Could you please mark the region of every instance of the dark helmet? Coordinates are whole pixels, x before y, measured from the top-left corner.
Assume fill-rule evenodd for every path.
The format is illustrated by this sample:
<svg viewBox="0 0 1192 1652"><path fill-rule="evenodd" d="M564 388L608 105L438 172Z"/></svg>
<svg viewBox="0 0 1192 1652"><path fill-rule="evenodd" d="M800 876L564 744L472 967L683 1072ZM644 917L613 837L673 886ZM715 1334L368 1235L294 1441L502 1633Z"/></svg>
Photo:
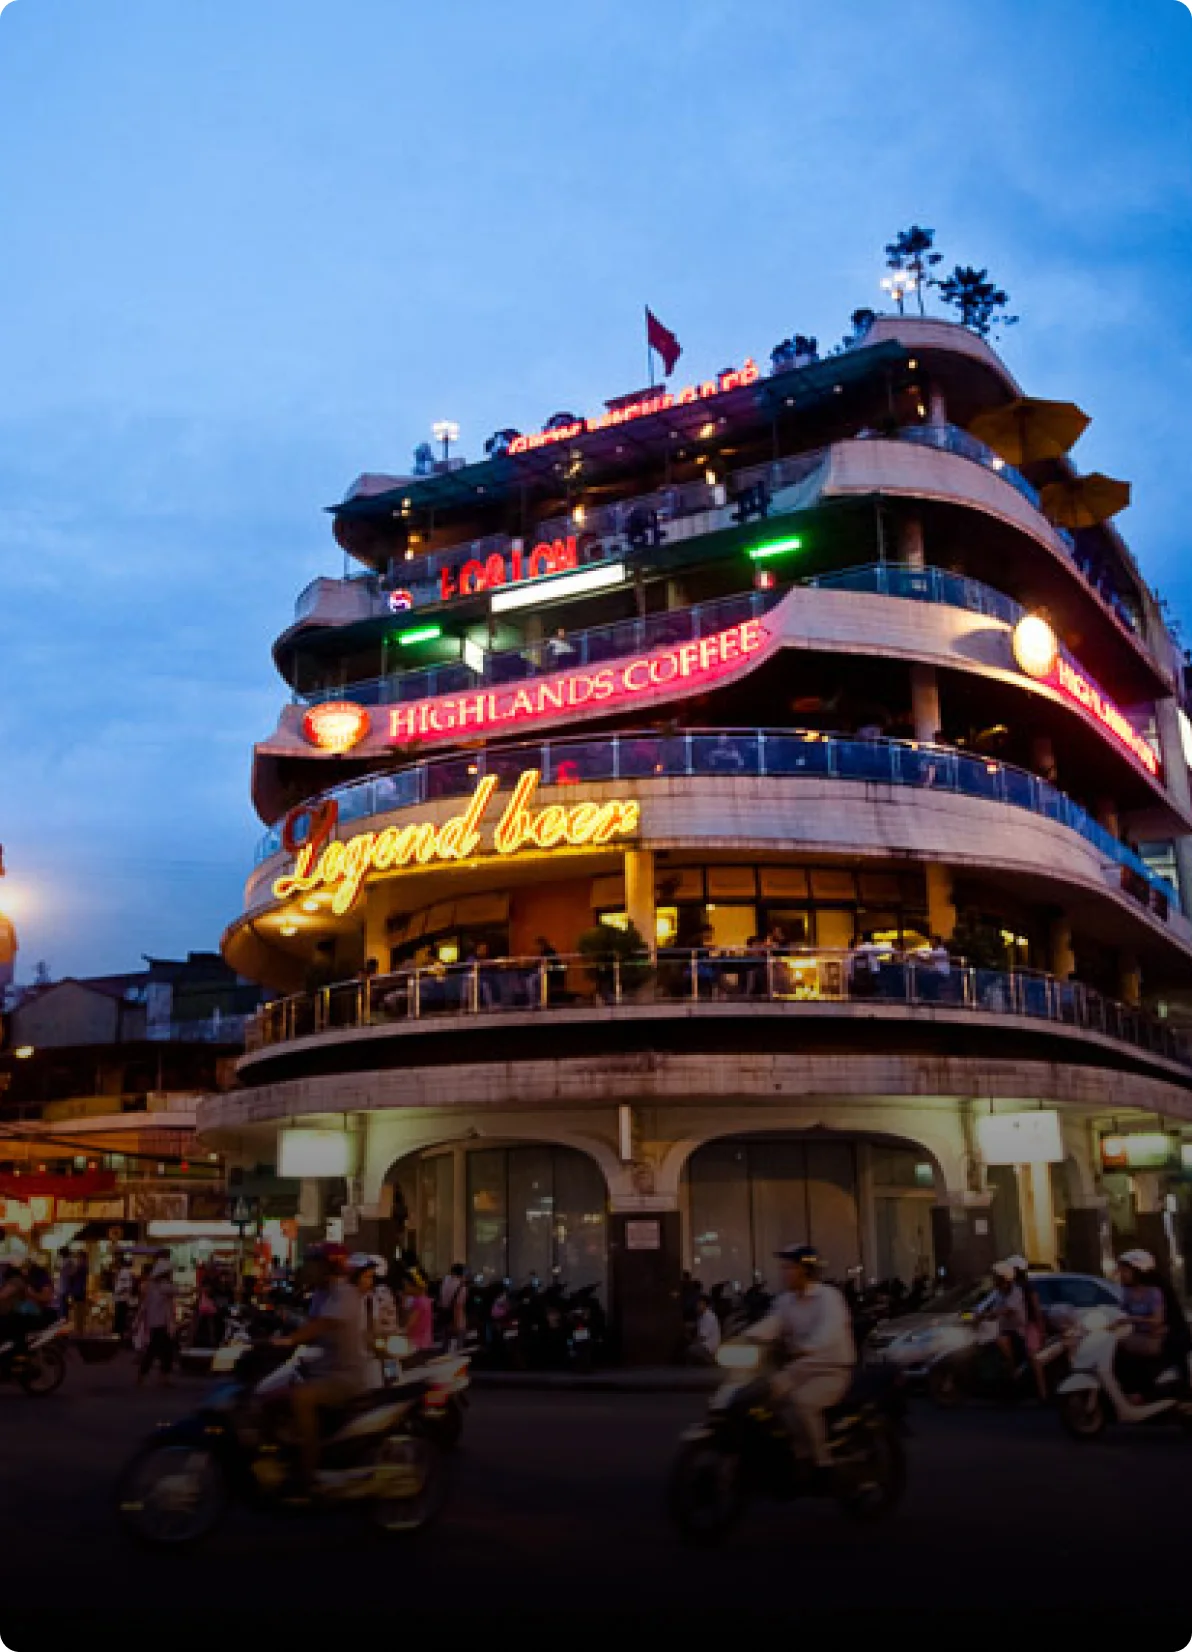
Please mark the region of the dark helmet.
<svg viewBox="0 0 1192 1652"><path fill-rule="evenodd" d="M825 1260L816 1246L809 1244L798 1244L786 1247L775 1254L778 1259L788 1263L797 1264L810 1269L818 1270L824 1266Z"/></svg>

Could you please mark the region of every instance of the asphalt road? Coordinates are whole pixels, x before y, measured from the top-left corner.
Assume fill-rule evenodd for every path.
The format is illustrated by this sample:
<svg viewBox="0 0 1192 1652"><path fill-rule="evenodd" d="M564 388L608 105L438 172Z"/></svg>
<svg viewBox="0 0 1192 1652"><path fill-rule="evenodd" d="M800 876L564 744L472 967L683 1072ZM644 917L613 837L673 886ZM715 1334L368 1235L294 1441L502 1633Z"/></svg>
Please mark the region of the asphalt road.
<svg viewBox="0 0 1192 1652"><path fill-rule="evenodd" d="M477 1393L454 1467L451 1503L438 1526L413 1540L384 1541L351 1514L268 1516L237 1510L212 1540L190 1555L149 1555L125 1542L111 1514L112 1487L119 1466L154 1424L193 1409L205 1380L185 1377L171 1389L136 1391L126 1367L85 1370L72 1362L67 1386L54 1398L33 1402L11 1386L0 1390L0 1639L13 1652L48 1652L101 1643L169 1652L200 1637L207 1646L346 1644L386 1623L400 1641L429 1628L443 1645L472 1645L513 1618L536 1645L536 1619L551 1625L548 1644L568 1647L606 1637L616 1618L643 1635L657 1626L692 1642L782 1614L787 1630L828 1609L832 1646L941 1638L964 1648L993 1641L1006 1651L1073 1646L1171 1652L1192 1642L1192 1590L1186 1582L1192 1442L1175 1431L1123 1432L1090 1446L1069 1442L1050 1413L913 1409L909 1493L898 1516L877 1530L853 1527L828 1501L755 1508L725 1547L712 1556L683 1549L662 1517L662 1490L679 1431L703 1411L699 1395Z"/></svg>

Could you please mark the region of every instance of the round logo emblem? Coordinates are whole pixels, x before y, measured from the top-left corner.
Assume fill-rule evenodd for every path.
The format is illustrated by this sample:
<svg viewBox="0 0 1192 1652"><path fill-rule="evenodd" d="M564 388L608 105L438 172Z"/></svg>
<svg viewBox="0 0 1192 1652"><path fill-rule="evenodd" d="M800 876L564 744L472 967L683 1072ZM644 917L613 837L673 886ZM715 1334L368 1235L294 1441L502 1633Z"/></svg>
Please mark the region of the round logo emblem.
<svg viewBox="0 0 1192 1652"><path fill-rule="evenodd" d="M370 726L368 714L363 707L347 702L331 702L311 708L303 718L302 731L308 742L322 750L337 753L343 753L353 748L368 734Z"/></svg>

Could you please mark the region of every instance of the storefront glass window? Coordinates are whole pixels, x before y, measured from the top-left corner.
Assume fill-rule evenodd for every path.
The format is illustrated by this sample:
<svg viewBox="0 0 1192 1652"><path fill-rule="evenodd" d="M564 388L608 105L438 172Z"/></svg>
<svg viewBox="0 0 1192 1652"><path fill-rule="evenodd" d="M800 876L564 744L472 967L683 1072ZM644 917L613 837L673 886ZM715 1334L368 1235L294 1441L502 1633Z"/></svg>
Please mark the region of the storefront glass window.
<svg viewBox="0 0 1192 1652"><path fill-rule="evenodd" d="M552 1152L548 1147L525 1147L510 1150L508 1154L508 1201L509 1223L508 1270L513 1279L520 1280L536 1275L546 1281L552 1266L552 1248L554 1201Z"/></svg>
<svg viewBox="0 0 1192 1652"><path fill-rule="evenodd" d="M599 1165L582 1153L561 1149L554 1152L555 1260L569 1286L575 1288L596 1283L603 1289L606 1282L607 1228L605 1183Z"/></svg>
<svg viewBox="0 0 1192 1652"><path fill-rule="evenodd" d="M507 1220L506 1187L506 1154L502 1149L469 1152L467 1159L468 1187L468 1232L467 1261L472 1270L500 1277L506 1273L506 1242Z"/></svg>
<svg viewBox="0 0 1192 1652"><path fill-rule="evenodd" d="M750 1201L747 1150L742 1144L715 1143L701 1149L689 1163L691 1243L693 1272L707 1290L717 1282L737 1279L747 1284L751 1276Z"/></svg>
<svg viewBox="0 0 1192 1652"><path fill-rule="evenodd" d="M457 1258L453 1254L453 1240L454 1160L449 1152L422 1161L419 1172L419 1218L417 1237L420 1259L431 1276L443 1276Z"/></svg>

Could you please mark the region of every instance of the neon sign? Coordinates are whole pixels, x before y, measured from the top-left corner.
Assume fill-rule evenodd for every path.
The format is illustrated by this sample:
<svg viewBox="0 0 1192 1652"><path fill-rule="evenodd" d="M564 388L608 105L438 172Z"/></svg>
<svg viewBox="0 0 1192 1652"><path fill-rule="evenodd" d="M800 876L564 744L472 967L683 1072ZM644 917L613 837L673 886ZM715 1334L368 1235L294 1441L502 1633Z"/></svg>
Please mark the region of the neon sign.
<svg viewBox="0 0 1192 1652"><path fill-rule="evenodd" d="M330 702L314 707L306 713L302 721L302 732L308 742L327 752L338 754L348 751L365 738L370 729L370 720L364 708L349 702Z"/></svg>
<svg viewBox="0 0 1192 1652"><path fill-rule="evenodd" d="M1123 745L1152 776L1159 777L1161 766L1153 747L1133 726L1123 712L1063 654L1053 630L1040 615L1027 615L1018 623L1012 636L1012 646L1016 661L1025 674L1058 690L1066 697L1086 710Z"/></svg>
<svg viewBox="0 0 1192 1652"><path fill-rule="evenodd" d="M494 775L483 778L463 812L440 824L424 822L358 834L344 841L330 837L331 817L312 817L306 839L298 849L293 871L275 880L272 893L279 901L314 891L332 892L331 911L340 916L351 910L370 878L417 865L467 860L482 848L481 827L499 781ZM587 801L568 807L551 804L536 811L530 808L541 778L538 769L522 772L507 805L492 831L492 850L501 857L511 855L526 847L547 851L565 847L600 846L638 832L641 806L632 800ZM286 819L287 843L293 840L299 809Z"/></svg>
<svg viewBox="0 0 1192 1652"><path fill-rule="evenodd" d="M597 418L588 418L526 436L519 436L509 444L508 453L515 456L555 443L572 440L584 434L607 429L672 408L693 405L731 390L753 384L760 376L756 363L749 357L740 369L733 369L695 385L688 386L676 393L663 392L614 408Z"/></svg>
<svg viewBox="0 0 1192 1652"><path fill-rule="evenodd" d="M548 575L572 570L578 566L577 538L570 536L565 539L539 542L526 557L520 547L515 545L508 559L499 553L490 554L483 562L478 559L465 560L459 568L457 584L455 567L441 568L439 579L439 599L445 603L457 595L465 596L524 580L536 580Z"/></svg>
<svg viewBox="0 0 1192 1652"><path fill-rule="evenodd" d="M585 708L603 711L664 688L680 686L703 687L730 673L763 648L769 635L760 621L752 618L714 635L606 665L499 688L487 688L388 708L388 743L432 742L458 735L475 735Z"/></svg>

